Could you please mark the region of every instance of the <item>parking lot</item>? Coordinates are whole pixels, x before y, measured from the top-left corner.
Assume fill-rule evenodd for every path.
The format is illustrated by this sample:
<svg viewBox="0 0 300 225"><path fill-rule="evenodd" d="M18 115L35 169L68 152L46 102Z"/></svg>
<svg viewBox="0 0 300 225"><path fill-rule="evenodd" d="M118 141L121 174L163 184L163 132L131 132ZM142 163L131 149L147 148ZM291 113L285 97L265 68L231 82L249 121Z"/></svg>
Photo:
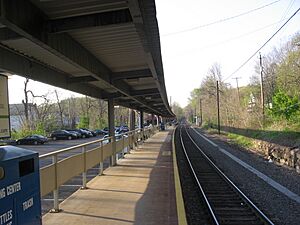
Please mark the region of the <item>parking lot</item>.
<svg viewBox="0 0 300 225"><path fill-rule="evenodd" d="M41 155L52 152L58 150L74 146L85 143L89 142L103 138L103 136L97 136L95 137L85 138L70 140L60 140L52 141L51 139L46 143L42 145L17 145L17 147L24 148L26 149L35 151L39 153L39 155Z"/></svg>

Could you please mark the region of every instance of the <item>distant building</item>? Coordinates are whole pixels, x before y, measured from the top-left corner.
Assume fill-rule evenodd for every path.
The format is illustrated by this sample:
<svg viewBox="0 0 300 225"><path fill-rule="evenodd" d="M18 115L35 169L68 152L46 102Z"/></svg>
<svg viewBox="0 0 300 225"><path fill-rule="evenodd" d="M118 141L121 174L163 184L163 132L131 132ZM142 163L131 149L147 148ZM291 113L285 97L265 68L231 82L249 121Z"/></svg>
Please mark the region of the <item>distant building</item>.
<svg viewBox="0 0 300 225"><path fill-rule="evenodd" d="M253 112L253 110L256 105L256 99L254 95L252 94L254 93L250 93L250 98L248 102L248 106L247 111L249 112Z"/></svg>

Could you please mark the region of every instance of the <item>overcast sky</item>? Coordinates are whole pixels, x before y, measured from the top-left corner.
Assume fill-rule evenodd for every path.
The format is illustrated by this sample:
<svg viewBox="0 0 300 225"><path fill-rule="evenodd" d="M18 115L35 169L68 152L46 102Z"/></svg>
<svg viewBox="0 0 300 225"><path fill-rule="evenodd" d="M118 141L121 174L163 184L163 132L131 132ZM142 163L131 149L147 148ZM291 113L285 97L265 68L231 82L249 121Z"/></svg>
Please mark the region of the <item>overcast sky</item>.
<svg viewBox="0 0 300 225"><path fill-rule="evenodd" d="M193 0L156 0L157 16L161 38L161 44L165 79L168 96L172 96L172 102L176 100L183 108L188 102L188 98L192 90L199 87L202 80L211 66L215 63L219 63L224 78L229 76L267 40L300 6L300 0L253 0L249 1L233 0L211 0L207 1ZM292 35L300 31L300 11L281 31L268 45L261 50L262 55L267 54L273 47L285 42ZM9 87L10 103L17 103L21 102L23 95L22 91L24 79L19 77L13 77L9 82ZM254 63L258 58L258 54L235 74L225 81L234 84L233 77L242 77L239 81L242 86L249 82L249 78L254 72ZM40 94L46 93L51 87L32 81L29 85ZM60 94L64 97L71 96L70 92L59 90ZM238 17L224 21L224 18ZM250 12L242 16L236 16L247 12ZM213 23L222 20L223 22Z"/></svg>

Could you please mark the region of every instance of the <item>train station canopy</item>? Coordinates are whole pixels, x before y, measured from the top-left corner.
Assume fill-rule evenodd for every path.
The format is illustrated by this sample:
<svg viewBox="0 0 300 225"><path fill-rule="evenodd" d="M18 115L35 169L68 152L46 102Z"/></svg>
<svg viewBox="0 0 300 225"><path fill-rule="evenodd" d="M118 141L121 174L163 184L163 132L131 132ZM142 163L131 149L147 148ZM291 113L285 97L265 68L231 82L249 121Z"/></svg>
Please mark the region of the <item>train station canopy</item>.
<svg viewBox="0 0 300 225"><path fill-rule="evenodd" d="M93 97L106 100L113 98L116 104L154 114L169 117L173 116L168 101L165 86L158 27L154 0L65 0L0 0L0 73L17 74L32 79Z"/></svg>

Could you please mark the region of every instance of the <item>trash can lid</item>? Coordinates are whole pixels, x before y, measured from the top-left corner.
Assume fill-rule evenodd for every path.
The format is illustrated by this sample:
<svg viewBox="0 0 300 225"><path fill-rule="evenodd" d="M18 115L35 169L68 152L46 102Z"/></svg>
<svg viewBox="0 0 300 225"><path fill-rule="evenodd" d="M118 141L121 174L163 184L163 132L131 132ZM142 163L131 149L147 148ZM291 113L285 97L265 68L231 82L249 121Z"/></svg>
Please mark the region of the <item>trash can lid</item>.
<svg viewBox="0 0 300 225"><path fill-rule="evenodd" d="M1 146L0 149L0 162L3 161L11 160L12 159L21 157L31 155L38 154L35 152L30 150L17 147L13 146Z"/></svg>

